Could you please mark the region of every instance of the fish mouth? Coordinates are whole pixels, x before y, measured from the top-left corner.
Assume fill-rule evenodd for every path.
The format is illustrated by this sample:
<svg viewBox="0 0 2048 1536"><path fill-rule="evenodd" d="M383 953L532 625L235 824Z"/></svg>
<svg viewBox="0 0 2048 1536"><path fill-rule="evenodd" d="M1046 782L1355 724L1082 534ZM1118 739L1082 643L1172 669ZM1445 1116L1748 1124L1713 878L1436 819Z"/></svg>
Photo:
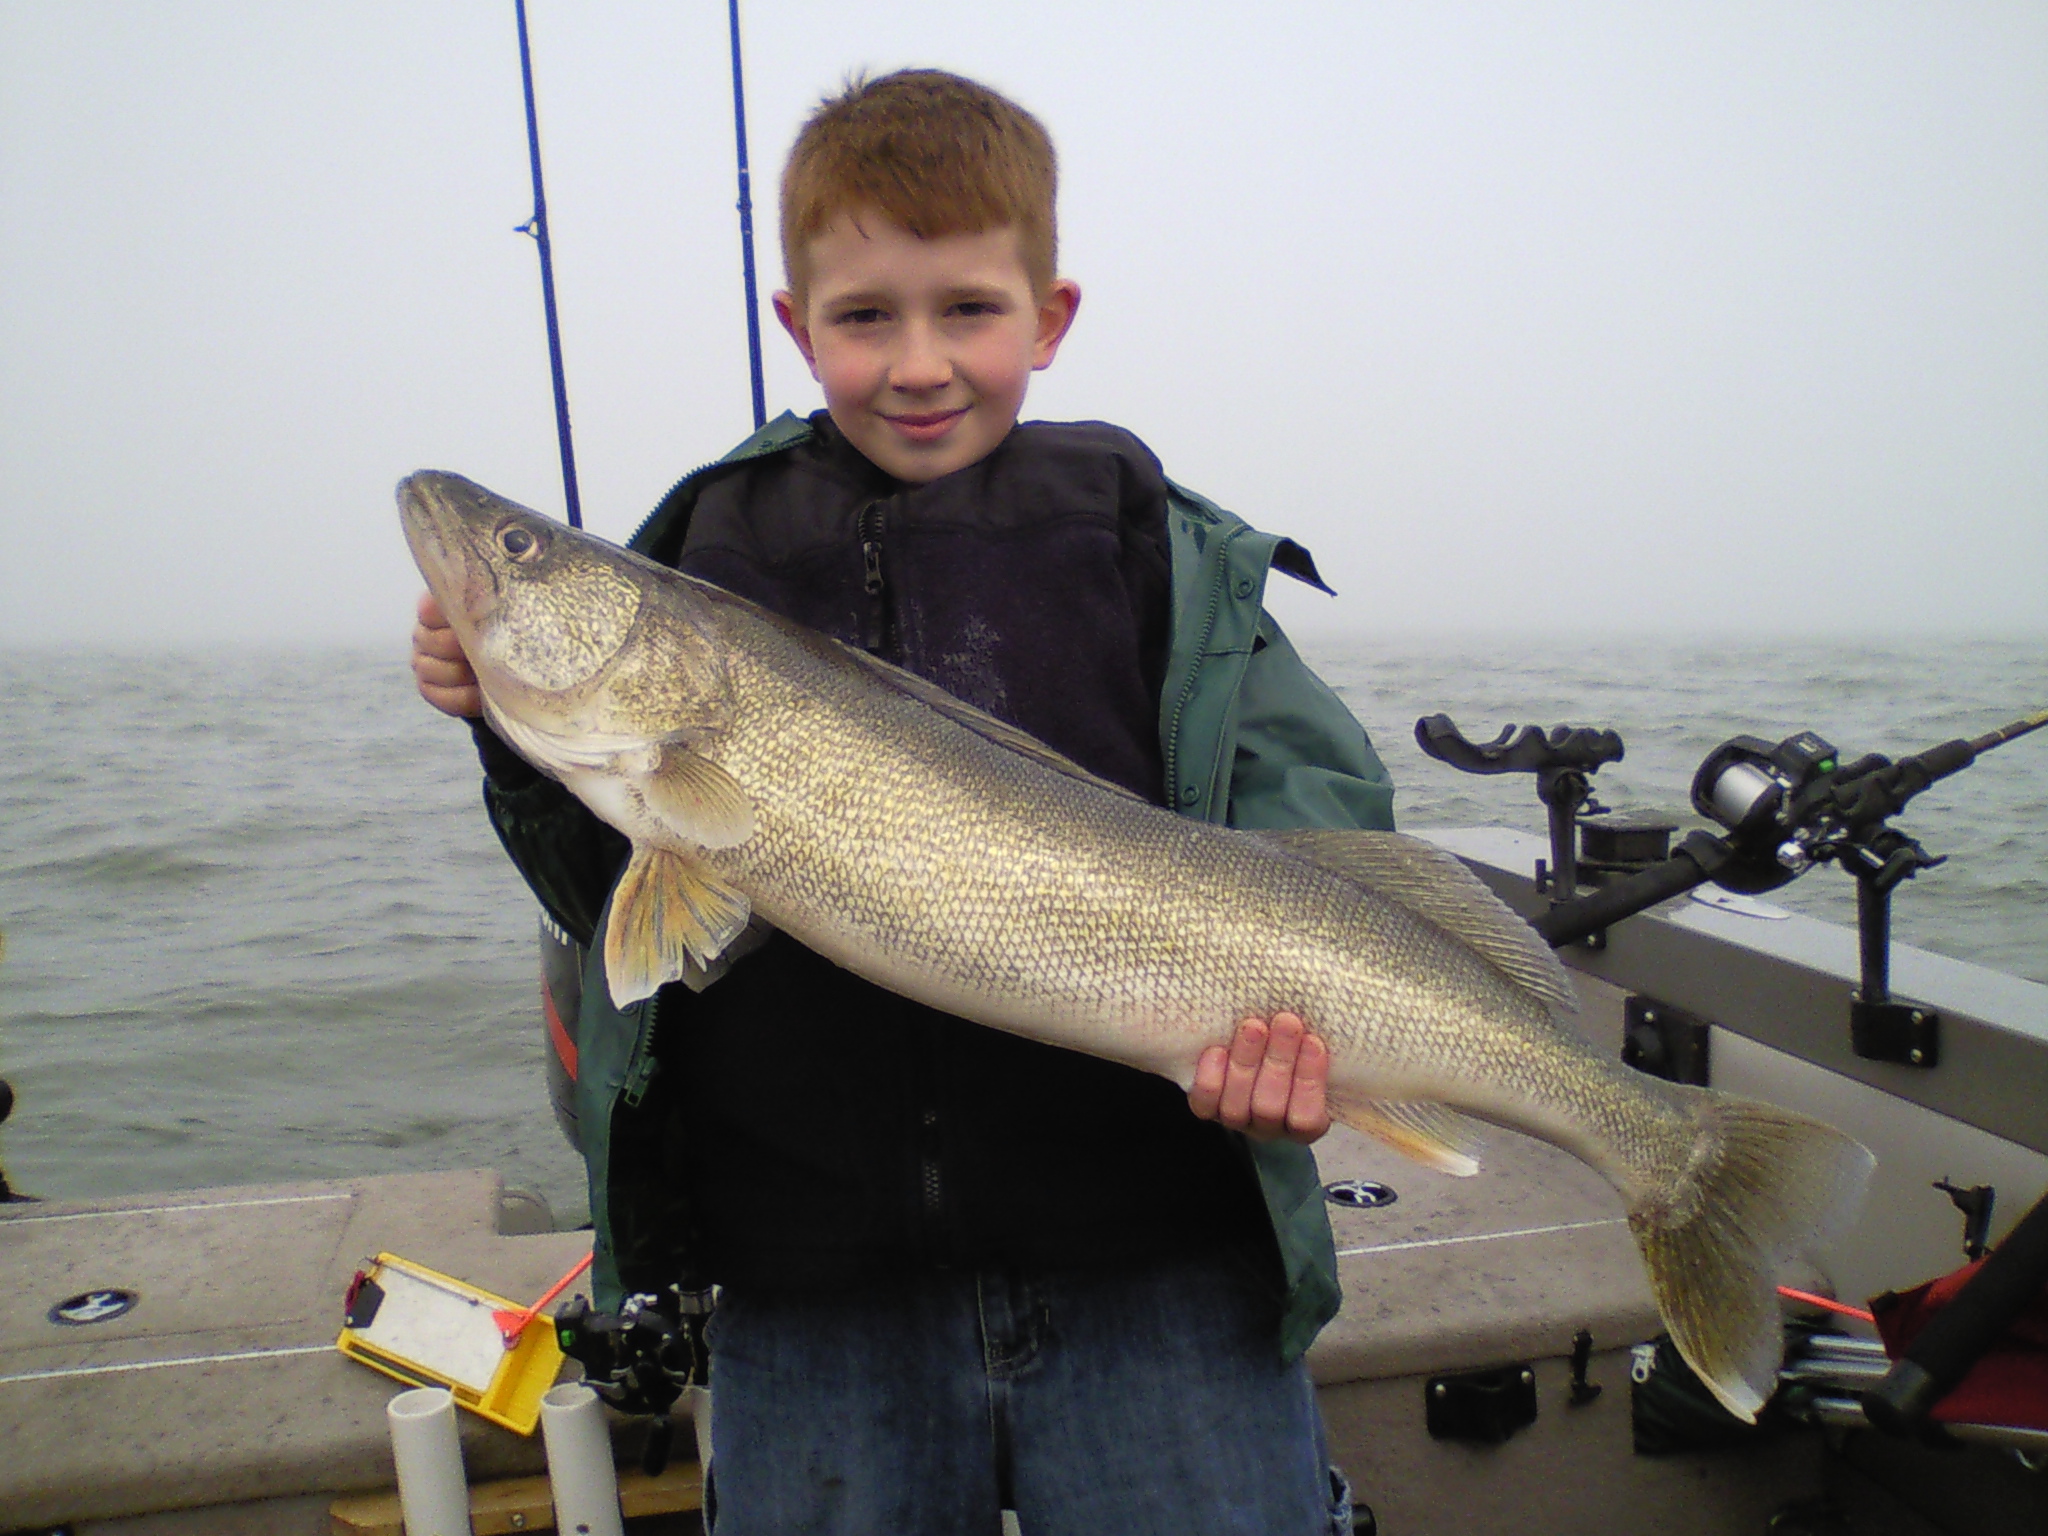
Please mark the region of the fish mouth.
<svg viewBox="0 0 2048 1536"><path fill-rule="evenodd" d="M468 646L477 625L496 605L499 582L485 551L493 518L482 502L489 494L463 477L439 471L423 470L402 479L395 491L404 534L416 564L444 614Z"/></svg>

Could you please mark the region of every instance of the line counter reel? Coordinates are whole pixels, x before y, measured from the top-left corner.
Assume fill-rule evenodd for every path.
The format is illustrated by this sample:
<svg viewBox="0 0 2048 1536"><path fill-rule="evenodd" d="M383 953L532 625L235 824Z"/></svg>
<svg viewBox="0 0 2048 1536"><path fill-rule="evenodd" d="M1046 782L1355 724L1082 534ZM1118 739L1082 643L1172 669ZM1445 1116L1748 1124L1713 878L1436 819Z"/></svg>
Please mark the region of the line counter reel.
<svg viewBox="0 0 2048 1536"><path fill-rule="evenodd" d="M1782 873L1776 877L1757 870L1755 889L1769 889L1787 882L1813 864L1798 809L1811 786L1836 772L1839 758L1835 748L1812 731L1802 731L1773 746L1760 738L1739 734L1714 749L1703 762L1690 789L1694 809L1727 829L1733 846L1755 853L1767 848Z"/></svg>
<svg viewBox="0 0 2048 1536"><path fill-rule="evenodd" d="M627 1296L616 1313L593 1310L588 1299L578 1294L555 1318L557 1341L564 1354L581 1364L585 1382L607 1405L628 1416L652 1416L653 1422L642 1456L643 1471L657 1477L669 1461L675 1425L670 1412L687 1389L709 1385L709 1357L703 1330L714 1305L713 1292L670 1285L659 1295L644 1293Z"/></svg>

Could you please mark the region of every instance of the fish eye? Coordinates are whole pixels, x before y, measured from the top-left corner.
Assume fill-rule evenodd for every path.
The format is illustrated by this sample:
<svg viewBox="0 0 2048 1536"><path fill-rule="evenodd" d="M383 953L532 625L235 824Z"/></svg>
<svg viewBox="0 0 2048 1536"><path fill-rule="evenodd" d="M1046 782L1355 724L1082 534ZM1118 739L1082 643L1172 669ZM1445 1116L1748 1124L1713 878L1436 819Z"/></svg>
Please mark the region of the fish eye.
<svg viewBox="0 0 2048 1536"><path fill-rule="evenodd" d="M528 528L515 523L506 525L499 530L498 541L504 552L514 560L524 562L537 558L545 546L545 540Z"/></svg>

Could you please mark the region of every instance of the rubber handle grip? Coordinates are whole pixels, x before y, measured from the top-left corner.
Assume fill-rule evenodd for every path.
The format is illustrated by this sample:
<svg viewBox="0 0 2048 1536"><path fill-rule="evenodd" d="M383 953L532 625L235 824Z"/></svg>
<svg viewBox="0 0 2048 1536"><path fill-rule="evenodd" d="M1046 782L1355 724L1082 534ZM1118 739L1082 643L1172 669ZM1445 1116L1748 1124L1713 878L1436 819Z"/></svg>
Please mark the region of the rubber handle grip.
<svg viewBox="0 0 2048 1536"><path fill-rule="evenodd" d="M1533 929L1554 948L1569 944L1707 882L1729 861L1730 855L1724 843L1698 831L1689 835L1668 860L1581 897L1560 904L1529 920Z"/></svg>

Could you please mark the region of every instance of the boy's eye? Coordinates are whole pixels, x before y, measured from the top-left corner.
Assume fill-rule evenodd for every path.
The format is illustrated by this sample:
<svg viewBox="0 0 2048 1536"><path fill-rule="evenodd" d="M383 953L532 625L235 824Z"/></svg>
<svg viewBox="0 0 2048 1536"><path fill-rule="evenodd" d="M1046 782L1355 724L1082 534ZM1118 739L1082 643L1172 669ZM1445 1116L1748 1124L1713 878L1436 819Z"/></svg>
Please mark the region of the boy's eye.
<svg viewBox="0 0 2048 1536"><path fill-rule="evenodd" d="M886 318L884 311L878 307L868 306L842 312L838 317L839 324L868 325L878 323Z"/></svg>

